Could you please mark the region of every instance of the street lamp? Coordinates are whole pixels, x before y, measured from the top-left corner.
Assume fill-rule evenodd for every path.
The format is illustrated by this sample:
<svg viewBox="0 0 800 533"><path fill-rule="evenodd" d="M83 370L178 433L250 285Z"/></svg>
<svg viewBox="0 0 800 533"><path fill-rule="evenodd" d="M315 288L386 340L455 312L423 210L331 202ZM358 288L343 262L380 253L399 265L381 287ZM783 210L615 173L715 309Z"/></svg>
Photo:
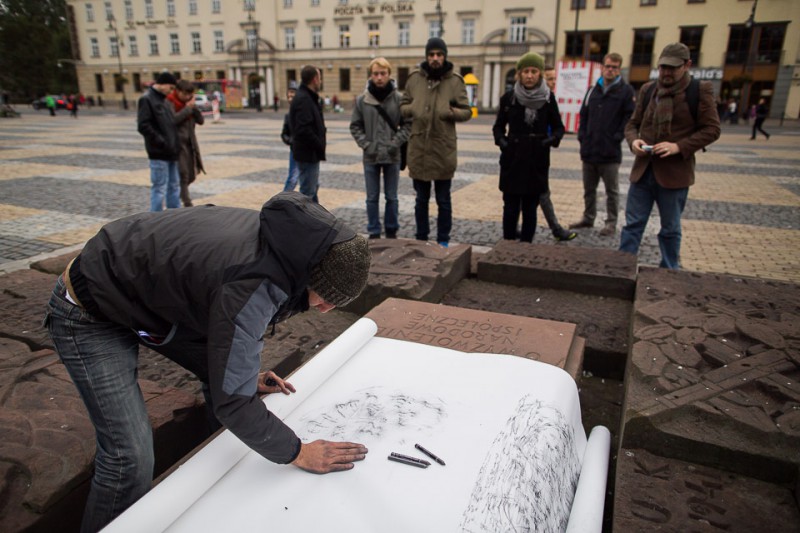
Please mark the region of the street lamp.
<svg viewBox="0 0 800 533"><path fill-rule="evenodd" d="M742 99L741 104L743 109L746 110L749 108L748 104L750 97L750 91L752 84L752 79L748 83L748 73L751 67L751 63L756 52L753 48L758 45L755 38L756 30L755 16L758 0L754 0L750 14L744 25L750 32L750 36L747 53L743 67L742 77L743 81L742 88Z"/></svg>
<svg viewBox="0 0 800 533"><path fill-rule="evenodd" d="M262 112L261 91L261 79L259 67L259 29L260 23L254 20L252 15L255 8L255 1L250 1L245 3L245 8L248 12L248 18L247 22L244 26L248 29L252 29L254 33L254 59L256 75L256 108L258 112Z"/></svg>
<svg viewBox="0 0 800 533"><path fill-rule="evenodd" d="M441 0L436 0L436 11L438 15L439 23L439 33L438 37L443 39L444 34L443 15L441 7Z"/></svg>
<svg viewBox="0 0 800 533"><path fill-rule="evenodd" d="M123 109L128 110L128 104L125 93L125 81L122 64L121 55L121 48L124 46L120 39L114 15L109 13L107 19L109 25L107 29L113 30L117 44L118 73L118 81L121 87L122 97L122 103Z"/></svg>

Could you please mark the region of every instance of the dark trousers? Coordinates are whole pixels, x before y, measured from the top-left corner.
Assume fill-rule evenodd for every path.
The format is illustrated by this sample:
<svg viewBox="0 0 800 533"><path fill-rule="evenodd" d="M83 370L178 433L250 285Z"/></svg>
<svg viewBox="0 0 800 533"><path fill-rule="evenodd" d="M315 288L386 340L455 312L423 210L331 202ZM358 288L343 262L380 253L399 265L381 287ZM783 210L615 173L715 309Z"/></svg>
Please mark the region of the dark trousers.
<svg viewBox="0 0 800 533"><path fill-rule="evenodd" d="M514 240L519 236L520 241L525 242L532 242L536 228L536 224L537 208L539 204L539 194L514 194L503 192L503 199L504 203L503 212L503 238L509 240ZM522 216L522 225L521 232L517 235L517 225L519 218L521 212Z"/></svg>
<svg viewBox="0 0 800 533"><path fill-rule="evenodd" d="M452 180L434 180L435 197L438 209L437 224L437 243L449 242L452 220L451 188ZM429 215L429 204L431 192L431 181L426 181L414 179L413 183L416 194L415 210L416 232L416 240L428 240L430 230Z"/></svg>
<svg viewBox="0 0 800 533"><path fill-rule="evenodd" d="M769 138L770 134L763 130L762 126L766 118L767 117L761 118L756 118L753 126L752 131L751 139L756 139L756 131L761 132L765 137Z"/></svg>

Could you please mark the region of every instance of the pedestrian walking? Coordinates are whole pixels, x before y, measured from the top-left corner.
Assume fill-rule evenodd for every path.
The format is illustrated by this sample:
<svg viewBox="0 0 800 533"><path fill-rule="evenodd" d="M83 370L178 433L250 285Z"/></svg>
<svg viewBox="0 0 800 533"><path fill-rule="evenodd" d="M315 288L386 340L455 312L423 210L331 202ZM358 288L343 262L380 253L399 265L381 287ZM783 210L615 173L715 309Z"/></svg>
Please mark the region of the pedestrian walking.
<svg viewBox="0 0 800 533"><path fill-rule="evenodd" d="M321 75L318 69L312 65L308 65L301 70L301 84L291 104L289 114L289 123L292 139L292 152L298 168L298 180L301 193L318 202L319 177L320 161L326 160L326 127L320 103L319 91L321 87Z"/></svg>
<svg viewBox="0 0 800 533"><path fill-rule="evenodd" d="M194 85L188 80L179 80L176 85L176 89L166 97L174 107L180 150L178 165L180 177L180 197L184 207L189 207L193 205L189 192L189 185L194 182L200 172L205 173L195 130L196 125L204 125L204 117L201 111L197 108L194 95L195 89Z"/></svg>
<svg viewBox="0 0 800 533"><path fill-rule="evenodd" d="M751 139L749 140L756 140L757 132L761 132L768 141L771 135L762 128L763 124L769 113L765 98L760 98L755 110L755 120L753 124Z"/></svg>
<svg viewBox="0 0 800 533"><path fill-rule="evenodd" d="M281 134L281 138L284 143L289 146L289 161L288 174L284 186L284 191L293 191L297 185L298 181L298 175L299 171L292 150L292 136L290 124L290 114L288 111L285 115ZM290 106L296 94L297 89L297 85L295 81L291 81L287 90L287 101Z"/></svg>

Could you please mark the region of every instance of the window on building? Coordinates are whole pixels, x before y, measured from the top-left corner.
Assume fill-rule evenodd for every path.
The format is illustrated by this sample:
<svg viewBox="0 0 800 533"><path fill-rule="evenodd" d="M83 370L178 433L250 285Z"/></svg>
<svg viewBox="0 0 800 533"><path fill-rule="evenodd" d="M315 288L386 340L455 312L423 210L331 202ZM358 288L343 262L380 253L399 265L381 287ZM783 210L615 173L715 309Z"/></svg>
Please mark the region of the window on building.
<svg viewBox="0 0 800 533"><path fill-rule="evenodd" d="M134 57L139 55L138 50L138 45L137 38L135 35L131 35L128 37L129 41L129 45L128 49L129 51L129 55Z"/></svg>
<svg viewBox="0 0 800 533"><path fill-rule="evenodd" d="M372 22L368 24L368 45L371 47L380 47L380 24L376 22Z"/></svg>
<svg viewBox="0 0 800 533"><path fill-rule="evenodd" d="M159 51L157 35L153 34L148 35L149 41L150 56L159 55Z"/></svg>
<svg viewBox="0 0 800 533"><path fill-rule="evenodd" d="M90 37L91 56L95 58L96 58L100 57L100 53L98 39L94 37Z"/></svg>
<svg viewBox="0 0 800 533"><path fill-rule="evenodd" d="M213 14L217 14L221 13L221 0L212 0L211 4L212 12Z"/></svg>
<svg viewBox="0 0 800 533"><path fill-rule="evenodd" d="M338 4L342 6L344 6L348 4L348 0L339 0Z"/></svg>
<svg viewBox="0 0 800 533"><path fill-rule="evenodd" d="M132 0L125 0L124 4L126 21L127 20L133 20L134 18L133 6L132 5Z"/></svg>
<svg viewBox="0 0 800 533"><path fill-rule="evenodd" d="M152 0L145 0L145 18L150 19L154 18L154 9L153 5Z"/></svg>
<svg viewBox="0 0 800 533"><path fill-rule="evenodd" d="M656 29L636 29L634 32L634 38L631 62L631 66L648 66L652 65L654 45Z"/></svg>
<svg viewBox="0 0 800 533"><path fill-rule="evenodd" d="M135 92L140 92L142 91L141 78L141 74L139 73L134 73L133 76L133 88Z"/></svg>
<svg viewBox="0 0 800 533"><path fill-rule="evenodd" d="M113 36L109 38L110 49L110 53L111 57L118 57L119 55L119 44L116 36Z"/></svg>
<svg viewBox="0 0 800 533"><path fill-rule="evenodd" d="M312 49L322 49L322 26L318 25L312 25L311 28L311 43Z"/></svg>
<svg viewBox="0 0 800 533"><path fill-rule="evenodd" d="M526 41L527 17L523 16L512 16L510 19L509 41L515 43L522 43Z"/></svg>
<svg viewBox="0 0 800 533"><path fill-rule="evenodd" d="M224 39L222 30L215 30L213 36L214 34L214 52L224 52Z"/></svg>
<svg viewBox="0 0 800 533"><path fill-rule="evenodd" d="M286 72L287 87L293 82L297 83L297 77L296 70L294 69L287 69Z"/></svg>
<svg viewBox="0 0 800 533"><path fill-rule="evenodd" d="M786 24L768 24L759 26L760 36L759 34L756 62L761 63L776 64L780 62L781 52L783 48L783 43L785 38Z"/></svg>
<svg viewBox="0 0 800 533"><path fill-rule="evenodd" d="M408 47L410 42L410 22L406 21L400 21L398 24L398 46L403 47Z"/></svg>
<svg viewBox="0 0 800 533"><path fill-rule="evenodd" d="M197 0L189 0L189 15L197 15L198 11L198 7Z"/></svg>
<svg viewBox="0 0 800 533"><path fill-rule="evenodd" d="M119 73L118 72L113 74L113 78L115 90L116 93L120 93L123 92L123 76Z"/></svg>
<svg viewBox="0 0 800 533"><path fill-rule="evenodd" d="M104 91L104 87L103 78L102 74L95 74L95 80L96 92L103 93Z"/></svg>
<svg viewBox="0 0 800 533"><path fill-rule="evenodd" d="M193 73L195 81L196 80L202 80L204 79L203 72L200 70L195 70Z"/></svg>
<svg viewBox="0 0 800 533"><path fill-rule="evenodd" d="M339 25L339 48L350 48L350 30L348 24Z"/></svg>
<svg viewBox="0 0 800 533"><path fill-rule="evenodd" d="M657 0L640 0L640 5L643 6L653 6L657 5Z"/></svg>
<svg viewBox="0 0 800 533"><path fill-rule="evenodd" d="M571 0L571 10L579 10L577 9L585 10L586 8L586 0Z"/></svg>
<svg viewBox="0 0 800 533"><path fill-rule="evenodd" d="M339 82L340 80L339 86L340 86L339 90L343 92L349 92L351 87L350 80L350 68L340 68L339 71Z"/></svg>
<svg viewBox="0 0 800 533"><path fill-rule="evenodd" d="M441 27L439 19L434 19L429 21L428 26L428 38L441 37Z"/></svg>
<svg viewBox="0 0 800 533"><path fill-rule="evenodd" d="M244 10L245 11L254 11L255 9L255 0L244 0L243 4Z"/></svg>
<svg viewBox="0 0 800 533"><path fill-rule="evenodd" d="M179 35L176 33L172 33L169 35L170 41L170 50L172 54L180 54L180 48Z"/></svg>
<svg viewBox="0 0 800 533"><path fill-rule="evenodd" d="M106 20L110 20L110 19L114 18L114 16L111 2L104 2L105 12L105 16Z"/></svg>
<svg viewBox="0 0 800 533"><path fill-rule="evenodd" d="M680 42L684 44L689 48L691 61L694 66L700 66L700 51L703 37L704 27L682 27L680 35Z"/></svg>
<svg viewBox="0 0 800 533"><path fill-rule="evenodd" d="M196 54L202 53L201 39L200 32L191 32L192 52Z"/></svg>
<svg viewBox="0 0 800 533"><path fill-rule="evenodd" d="M595 4L596 9L612 8L611 7L612 3L611 0L596 0L596 6Z"/></svg>
<svg viewBox="0 0 800 533"><path fill-rule="evenodd" d="M90 2L85 5L86 14L86 18L87 22L94 22L94 11L93 6Z"/></svg>
<svg viewBox="0 0 800 533"><path fill-rule="evenodd" d="M475 38L475 19L462 19L462 44L474 44Z"/></svg>
<svg viewBox="0 0 800 533"><path fill-rule="evenodd" d="M295 28L289 27L284 29L285 37L285 48L288 50L293 50L296 48L295 37Z"/></svg>
<svg viewBox="0 0 800 533"><path fill-rule="evenodd" d="M226 77L225 71L223 70L217 70L216 73L216 79L225 79Z"/></svg>
<svg viewBox="0 0 800 533"><path fill-rule="evenodd" d="M409 76L409 67L399 67L397 70L397 82L399 90L404 90Z"/></svg>
<svg viewBox="0 0 800 533"><path fill-rule="evenodd" d="M293 0L283 0L283 4L284 8L292 8L293 6Z"/></svg>
<svg viewBox="0 0 800 533"><path fill-rule="evenodd" d="M689 5L690 4L697 3L705 3L705 0L688 0Z"/></svg>
<svg viewBox="0 0 800 533"><path fill-rule="evenodd" d="M167 16L170 17L175 17L176 15L176 8L174 0L167 0L166 4L167 10Z"/></svg>
<svg viewBox="0 0 800 533"><path fill-rule="evenodd" d="M254 50L256 47L256 30L251 28L246 30L246 36L247 50Z"/></svg>
<svg viewBox="0 0 800 533"><path fill-rule="evenodd" d="M471 66L461 66L460 69L460 74L462 77L466 76L466 75L474 72L473 67Z"/></svg>
<svg viewBox="0 0 800 533"><path fill-rule="evenodd" d="M610 31L600 31L598 32L567 32L566 37L566 56L577 59L582 59L600 62L609 51Z"/></svg>
<svg viewBox="0 0 800 533"><path fill-rule="evenodd" d="M310 6L311 5L312 7L316 7L320 5L320 4L319 0L311 0Z"/></svg>

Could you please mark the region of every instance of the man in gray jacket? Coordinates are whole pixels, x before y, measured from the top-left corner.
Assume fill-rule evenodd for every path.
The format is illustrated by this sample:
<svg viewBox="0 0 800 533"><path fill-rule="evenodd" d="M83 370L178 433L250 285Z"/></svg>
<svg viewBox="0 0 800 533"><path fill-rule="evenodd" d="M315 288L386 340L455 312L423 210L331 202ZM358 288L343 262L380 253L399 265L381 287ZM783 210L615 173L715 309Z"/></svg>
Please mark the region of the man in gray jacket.
<svg viewBox="0 0 800 533"><path fill-rule="evenodd" d="M98 531L142 496L151 488L154 459L151 426L137 379L138 346L143 343L196 374L204 386L207 401L219 421L248 446L272 462L294 465L309 472L324 473L349 469L368 452L361 443L318 441L305 444L260 401L259 393L294 392L294 388L271 372L260 372L262 340L268 326L312 307L322 312L350 303L365 288L371 257L367 242L312 200L296 192L282 192L265 203L261 211L208 205L159 213L141 213L106 224L59 277L47 308L45 321L57 352L81 395L97 434L95 469L81 531Z"/></svg>
<svg viewBox="0 0 800 533"><path fill-rule="evenodd" d="M391 65L384 57L372 59L369 65L369 80L365 92L357 98L350 125L350 132L363 152L363 160L366 190L366 204L368 220L367 230L371 239L381 238L381 226L379 212L380 180L381 171L383 171L385 204L384 225L387 238L396 238L399 226L398 219L398 187L401 155L400 148L408 139L411 123L402 121L400 110L400 98L391 79Z"/></svg>
<svg viewBox="0 0 800 533"><path fill-rule="evenodd" d="M152 86L140 97L137 107L137 130L144 137L145 147L150 161L151 179L151 211L162 211L166 195L166 208L180 208L180 178L178 164L180 145L172 107L165 99L175 88L176 78L168 72L162 72L157 78Z"/></svg>

